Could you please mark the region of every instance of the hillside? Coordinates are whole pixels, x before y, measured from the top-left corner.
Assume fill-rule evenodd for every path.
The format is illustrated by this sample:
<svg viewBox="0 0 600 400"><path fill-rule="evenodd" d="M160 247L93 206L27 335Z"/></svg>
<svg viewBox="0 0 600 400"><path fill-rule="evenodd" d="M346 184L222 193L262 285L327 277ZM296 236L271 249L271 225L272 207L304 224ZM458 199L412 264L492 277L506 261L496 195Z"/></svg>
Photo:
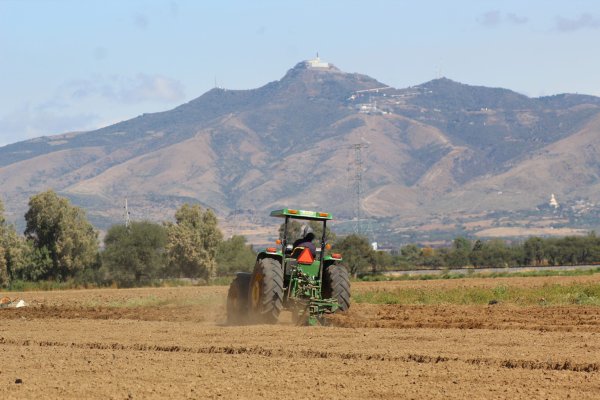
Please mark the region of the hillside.
<svg viewBox="0 0 600 400"><path fill-rule="evenodd" d="M505 89L470 86L443 78L405 89L394 89L365 75L344 73L334 66L314 67L308 62L300 62L281 79L254 90L215 89L170 111L143 115L99 130L32 139L0 148L0 194L13 221L23 216L30 195L51 187L86 209L92 221L102 229L121 219L123 199L128 198L134 218L161 220L172 217L173 210L184 202L198 202L217 211L227 232L250 233L261 224L269 209L283 206L328 209L342 220L352 220L355 210L354 192L355 154L351 145L362 142L362 213L371 219L376 236L389 238L389 242L400 242L408 230L475 233L479 228L499 223L498 213L523 218L527 225L554 192L565 208L547 216L570 224L567 205L587 204L585 223L594 225L596 204L600 204L599 165L600 97L567 94L533 99ZM352 226L340 224L342 230Z"/></svg>

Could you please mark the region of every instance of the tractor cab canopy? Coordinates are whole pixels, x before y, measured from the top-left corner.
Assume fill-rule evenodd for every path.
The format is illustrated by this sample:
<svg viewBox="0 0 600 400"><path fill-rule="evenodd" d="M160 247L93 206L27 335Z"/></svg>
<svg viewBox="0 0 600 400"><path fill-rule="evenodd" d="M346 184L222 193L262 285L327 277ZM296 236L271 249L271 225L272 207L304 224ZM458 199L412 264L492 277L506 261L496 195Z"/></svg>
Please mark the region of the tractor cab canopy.
<svg viewBox="0 0 600 400"><path fill-rule="evenodd" d="M307 249L303 247L298 248L304 251L298 255L297 259L310 264L315 260L315 255L319 260L318 269L323 260L324 252L320 249L324 249L326 244L326 231L327 221L334 219L331 214L327 212L321 212L287 208L283 209L275 210L270 213L271 216L285 219L282 240L279 242L282 246L282 253L286 255L293 255L293 245L287 242L288 238L288 223L290 219L306 220L322 222L323 229L319 247L312 251L314 253L305 259L303 255Z"/></svg>
<svg viewBox="0 0 600 400"><path fill-rule="evenodd" d="M275 217L298 219L308 220L323 221L332 220L333 216L329 213L325 212L321 212L302 210L287 208L271 211L270 216Z"/></svg>

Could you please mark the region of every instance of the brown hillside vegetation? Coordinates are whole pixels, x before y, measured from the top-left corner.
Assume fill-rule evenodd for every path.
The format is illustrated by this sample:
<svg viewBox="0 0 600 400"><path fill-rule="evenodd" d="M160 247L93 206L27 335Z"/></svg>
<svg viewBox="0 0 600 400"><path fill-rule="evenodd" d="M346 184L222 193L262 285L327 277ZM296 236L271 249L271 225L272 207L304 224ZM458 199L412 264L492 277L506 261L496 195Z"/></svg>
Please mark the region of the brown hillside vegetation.
<svg viewBox="0 0 600 400"><path fill-rule="evenodd" d="M462 191L458 191L445 203L448 208L457 202L467 209L477 211L488 208L509 210L514 208L516 204L538 204L547 202L550 193L575 194L581 198L590 198L593 193L598 193L599 185L600 171L598 162L600 149L598 138L600 134L600 115L592 120L580 131L566 138L540 149L526 159L520 162L506 172L493 177L486 177L478 180L468 185Z"/></svg>
<svg viewBox="0 0 600 400"><path fill-rule="evenodd" d="M169 111L144 115L94 131L39 138L0 148L0 184L10 221L17 220L24 214L29 196L49 188L70 197L74 204L86 208L92 221L102 229L121 219L123 199L127 197L137 219L165 220L184 202L198 202L213 209L227 225L232 223L226 217L241 210L264 216L271 209L286 206L326 209L343 220L354 218L356 155L352 146L362 142L362 207L366 216L385 218L393 228L399 229L430 222L432 218L448 220L442 230L498 212L530 214L554 192L565 206L581 200L593 205L600 203L597 138L600 127L600 98L570 94L532 99L508 90L465 85L443 78L405 89L394 89L367 76L341 72L337 67L314 68L302 61L280 79L253 90L213 89L198 98ZM261 217L251 223L260 226Z"/></svg>

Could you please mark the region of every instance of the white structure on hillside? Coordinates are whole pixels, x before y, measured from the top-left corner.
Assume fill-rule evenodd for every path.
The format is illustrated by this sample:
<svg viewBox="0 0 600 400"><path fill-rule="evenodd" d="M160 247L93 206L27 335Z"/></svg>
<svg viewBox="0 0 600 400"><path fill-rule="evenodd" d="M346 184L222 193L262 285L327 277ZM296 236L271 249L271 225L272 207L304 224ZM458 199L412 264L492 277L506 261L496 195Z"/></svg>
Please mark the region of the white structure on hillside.
<svg viewBox="0 0 600 400"><path fill-rule="evenodd" d="M315 59L309 60L308 59L307 63L310 68L317 68L328 69L330 66L330 64L321 60L318 55L318 52L317 55Z"/></svg>
<svg viewBox="0 0 600 400"><path fill-rule="evenodd" d="M556 199L554 194L552 192L551 197L549 202L549 206L553 207L555 209L559 208L559 204Z"/></svg>

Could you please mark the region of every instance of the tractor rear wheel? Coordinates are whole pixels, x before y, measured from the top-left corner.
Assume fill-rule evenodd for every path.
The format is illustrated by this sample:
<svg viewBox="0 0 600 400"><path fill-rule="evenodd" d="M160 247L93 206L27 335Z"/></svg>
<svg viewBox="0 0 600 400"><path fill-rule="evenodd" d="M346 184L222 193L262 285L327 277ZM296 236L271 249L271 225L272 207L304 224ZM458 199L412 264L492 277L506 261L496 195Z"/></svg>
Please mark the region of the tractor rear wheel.
<svg viewBox="0 0 600 400"><path fill-rule="evenodd" d="M228 293L227 300L227 323L233 325L246 323L248 310L248 294L250 285L251 273L238 273L235 279L231 282Z"/></svg>
<svg viewBox="0 0 600 400"><path fill-rule="evenodd" d="M249 312L253 322L264 323L276 323L283 307L284 277L283 270L279 262L271 258L264 258L257 261L250 280L250 287L248 295Z"/></svg>
<svg viewBox="0 0 600 400"><path fill-rule="evenodd" d="M340 311L347 311L350 306L350 277L347 269L343 265L333 264L327 267L323 273L323 285L322 294L324 299L332 298L338 302Z"/></svg>

